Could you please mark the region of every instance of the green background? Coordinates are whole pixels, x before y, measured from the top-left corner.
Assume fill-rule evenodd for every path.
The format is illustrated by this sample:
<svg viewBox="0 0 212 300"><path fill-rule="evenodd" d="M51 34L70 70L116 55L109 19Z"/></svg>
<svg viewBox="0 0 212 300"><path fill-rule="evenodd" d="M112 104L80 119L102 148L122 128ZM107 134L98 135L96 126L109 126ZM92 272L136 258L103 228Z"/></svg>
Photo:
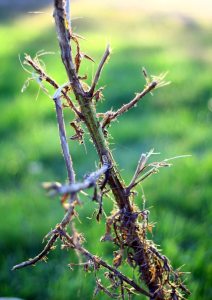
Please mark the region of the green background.
<svg viewBox="0 0 212 300"><path fill-rule="evenodd" d="M112 137L110 143L124 179L129 182L141 153L146 152L153 148L161 154L154 158L160 160L178 155L191 154L193 157L176 160L171 168L162 170L144 182L143 186L147 200L146 206L151 210L150 220L157 223L153 233L153 238L176 268L183 265L182 270L191 272L186 278L186 282L192 292L191 299L201 299L208 300L212 298L211 232L212 160L211 149L212 93L211 70L212 56L211 37L212 23L208 15L209 6L196 11L182 6L175 8L164 5L141 5L138 0L128 4L120 2L106 1L104 4L94 1L78 1L73 4L73 30L87 39L80 41L83 51L94 58L96 64L84 62L80 74L87 74L89 84L107 43L111 44L113 52L101 78L100 86L105 86L104 92L105 100L98 104L98 111L103 112L111 108L116 109L133 98L135 92L141 91L145 83L140 70L144 65L149 74L157 75L168 70L167 80L172 81L171 85L155 91L153 96L149 95L135 108L112 124L109 130ZM42 237L60 221L63 215L63 211L57 198L49 199L41 187L42 181L56 181L65 182L66 176L57 131L53 101L39 89L36 82L32 82L25 92L21 94L21 89L28 75L21 67L18 56L22 59L25 53L35 56L38 51L43 49L54 53L42 57L48 72L60 85L68 81L60 61L60 56L50 9L42 9L43 14L19 14L10 18L2 18L0 25L1 44L0 49L0 107L1 111L0 124L0 256L0 296L14 296L26 299L91 299L95 283L93 275L84 273L80 267L75 267L74 271L70 271L67 264L77 259L72 253L60 250L60 245L49 255L48 264L41 263L34 267L14 272L10 271L13 265L37 254L42 248ZM104 231L104 217L100 223L90 220L96 206L89 198L83 197L83 205L78 209L80 221L76 220L76 226L83 232L86 239L86 247L95 254L106 257L111 261L113 248L109 243L102 244L98 242ZM77 142L69 141L78 180L82 180L84 174L95 170L98 159L87 135L84 146L79 146ZM72 112L66 110L67 133L70 137L74 133L68 123L74 118ZM141 188L138 188L137 206L142 207ZM106 212L111 206L111 199L105 199ZM98 295L96 299L108 299L107 295ZM132 271L127 270L129 275L133 276Z"/></svg>

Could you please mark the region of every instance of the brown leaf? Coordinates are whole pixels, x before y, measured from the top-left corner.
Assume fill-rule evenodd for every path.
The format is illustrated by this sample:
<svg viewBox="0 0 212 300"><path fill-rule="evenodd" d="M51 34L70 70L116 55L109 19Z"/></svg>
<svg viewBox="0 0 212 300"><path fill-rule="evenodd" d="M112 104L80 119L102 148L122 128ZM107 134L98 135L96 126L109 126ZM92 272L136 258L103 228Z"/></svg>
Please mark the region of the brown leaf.
<svg viewBox="0 0 212 300"><path fill-rule="evenodd" d="M82 56L80 52L77 52L76 57L75 55L75 60L76 72L78 73L82 59Z"/></svg>
<svg viewBox="0 0 212 300"><path fill-rule="evenodd" d="M102 90L105 88L103 87L102 87L98 89L93 96L97 102L98 102L98 101L103 99L103 95Z"/></svg>
<svg viewBox="0 0 212 300"><path fill-rule="evenodd" d="M83 138L84 130L81 128L79 123L76 120L72 122L69 124L73 127L75 131L75 136L74 134L71 138L71 140L78 140L81 145L83 142Z"/></svg>
<svg viewBox="0 0 212 300"><path fill-rule="evenodd" d="M122 262L123 256L123 251L122 249L118 251L116 251L114 252L115 256L113 260L113 264L115 268L116 266L116 268L120 266Z"/></svg>

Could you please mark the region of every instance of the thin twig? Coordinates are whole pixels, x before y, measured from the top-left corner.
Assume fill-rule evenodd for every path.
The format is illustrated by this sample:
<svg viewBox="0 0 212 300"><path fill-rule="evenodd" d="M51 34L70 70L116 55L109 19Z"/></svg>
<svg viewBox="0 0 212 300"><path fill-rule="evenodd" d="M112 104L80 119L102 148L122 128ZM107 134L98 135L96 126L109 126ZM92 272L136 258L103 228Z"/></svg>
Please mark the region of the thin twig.
<svg viewBox="0 0 212 300"><path fill-rule="evenodd" d="M53 99L55 103L56 113L59 131L60 140L64 158L66 166L69 182L69 184L71 184L75 182L75 172L74 172L72 160L70 155L69 148L67 141L65 127L63 113L62 104L60 99L61 95L61 92L63 88L63 86L59 88L58 88L53 97Z"/></svg>
<svg viewBox="0 0 212 300"><path fill-rule="evenodd" d="M107 47L103 56L101 60L95 75L94 78L93 82L90 89L88 93L91 97L94 93L95 89L100 77L103 67L107 60L107 59L109 56L111 52L110 47L110 45L107 45Z"/></svg>
<svg viewBox="0 0 212 300"><path fill-rule="evenodd" d="M104 164L100 169L90 174L83 182L79 183L75 183L67 185L60 185L57 183L44 183L43 186L46 190L50 191L50 195L53 196L57 194L63 195L66 194L72 194L89 188L95 186L96 183L100 176L104 174L109 170L109 166L108 164Z"/></svg>
<svg viewBox="0 0 212 300"><path fill-rule="evenodd" d="M48 75L46 73L41 66L37 63L28 55L25 56L25 61L30 65L31 65L36 72L40 75L40 79L44 80L47 82L56 89L57 89L61 86L58 85L54 79L53 79ZM73 103L71 99L67 94L67 93L66 89L62 89L61 92L64 97L67 101L68 104L78 116L80 118L82 118L82 116L81 112L77 110L77 109Z"/></svg>
<svg viewBox="0 0 212 300"><path fill-rule="evenodd" d="M164 167L169 167L173 164L168 163L169 161L181 158L184 158L191 157L191 155L181 155L162 160L161 162L155 162L148 164L147 163L147 162L149 158L153 154L154 149L152 149L149 153L145 154L142 154L140 159L135 173L130 183L126 189L127 192L129 193L132 188L133 188L141 182L145 180L145 179L158 172L159 168ZM149 167L151 167L144 175L139 178L139 174L140 175Z"/></svg>
<svg viewBox="0 0 212 300"><path fill-rule="evenodd" d="M164 167L169 167L172 165L167 163L166 163L162 161L163 162L158 162L154 164L151 164L145 167L154 166L149 170L141 177L137 180L130 186L126 189L131 189L133 188L141 182L145 180L145 179L158 172L159 168Z"/></svg>
<svg viewBox="0 0 212 300"><path fill-rule="evenodd" d="M144 90L140 93L139 93L128 103L124 105L115 112L109 112L104 115L106 115L104 119L103 118L102 126L103 128L108 125L109 125L111 121L115 119L119 116L126 112L130 109L134 107L144 96L150 92L157 86L157 82L156 81L152 81L148 86L144 88Z"/></svg>
<svg viewBox="0 0 212 300"><path fill-rule="evenodd" d="M45 247L37 256L32 259L30 259L26 261L16 265L12 268L12 270L16 270L22 268L32 265L34 265L39 261L40 261L45 258L48 253L49 253L53 246L59 236L58 232L52 235L52 236L49 240Z"/></svg>
<svg viewBox="0 0 212 300"><path fill-rule="evenodd" d="M151 155L153 154L154 150L155 149L151 149L148 153L142 153L140 159L139 159L137 167L132 179L128 187L127 186L127 191L129 192L134 184L139 175L141 174L143 170L147 167L146 164Z"/></svg>

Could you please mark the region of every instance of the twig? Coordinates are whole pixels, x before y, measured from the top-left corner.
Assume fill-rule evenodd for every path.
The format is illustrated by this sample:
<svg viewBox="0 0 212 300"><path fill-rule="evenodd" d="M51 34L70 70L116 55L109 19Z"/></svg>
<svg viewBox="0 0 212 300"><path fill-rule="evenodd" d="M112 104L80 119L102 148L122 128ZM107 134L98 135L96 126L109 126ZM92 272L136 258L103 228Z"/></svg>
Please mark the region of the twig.
<svg viewBox="0 0 212 300"><path fill-rule="evenodd" d="M77 203L77 201L73 201L74 198L72 196L71 200L72 200L67 211L65 215L60 223L60 226L63 228L65 228L69 223L71 219L71 218L74 214L74 210L75 206Z"/></svg>
<svg viewBox="0 0 212 300"><path fill-rule="evenodd" d="M149 165L145 167L145 169L152 166L153 167L149 170L141 177L137 180L133 182L130 186L127 187L127 191L128 190L133 188L141 182L145 180L145 179L158 172L158 169L162 167L169 167L172 165L167 163L163 161L162 162L158 162L150 164Z"/></svg>
<svg viewBox="0 0 212 300"><path fill-rule="evenodd" d="M135 182L138 177L147 166L146 165L147 162L149 158L153 153L154 149L151 149L147 154L143 153L141 155L140 159L139 159L137 167L132 179L128 187L127 186L127 191L129 192Z"/></svg>
<svg viewBox="0 0 212 300"><path fill-rule="evenodd" d="M57 194L63 195L66 194L71 194L76 193L83 190L87 189L94 186L101 175L105 174L109 169L109 165L108 164L104 164L100 169L90 174L83 182L79 183L75 183L68 185L60 185L57 183L44 183L43 186L46 190L50 191L50 195L53 196Z"/></svg>
<svg viewBox="0 0 212 300"><path fill-rule="evenodd" d="M97 70L95 75L94 78L93 82L89 91L90 92L88 92L91 97L93 96L95 89L100 77L103 67L107 60L107 59L109 56L111 52L110 47L110 45L107 45L107 47L103 56Z"/></svg>
<svg viewBox="0 0 212 300"><path fill-rule="evenodd" d="M102 122L102 126L103 128L108 125L109 125L111 121L115 119L119 116L126 112L130 109L134 107L144 96L150 92L156 87L158 83L156 81L152 81L142 92L137 94L133 100L132 100L128 103L124 105L115 112L109 112L104 115L106 115Z"/></svg>
<svg viewBox="0 0 212 300"><path fill-rule="evenodd" d="M136 284L133 280L126 276L115 268L111 266L99 257L90 253L89 251L80 245L80 243L76 243L78 244L75 244L76 249L79 251L86 257L95 263L95 264L100 265L104 267L110 271L114 273L114 275L118 277L121 280L125 282L131 286L138 292L146 296L150 297L154 296ZM63 236L68 240L66 241L70 241L71 245L73 244L73 240L69 235L67 232L63 232Z"/></svg>
<svg viewBox="0 0 212 300"><path fill-rule="evenodd" d="M71 184L75 182L75 174L74 172L72 160L69 151L69 149L67 141L65 127L63 114L62 105L60 98L61 96L61 92L63 88L63 85L62 87L58 88L53 97L53 99L55 103L56 113L59 131L60 140L64 158L66 166L69 182L69 184Z"/></svg>
<svg viewBox="0 0 212 300"><path fill-rule="evenodd" d="M32 265L34 265L39 261L40 261L45 258L48 253L49 253L52 248L53 245L56 241L59 236L59 233L54 233L48 242L45 247L37 256L32 259L30 259L26 261L16 265L12 268L12 270L16 270L22 268Z"/></svg>
<svg viewBox="0 0 212 300"><path fill-rule="evenodd" d="M129 185L126 189L127 192L129 193L132 188L133 188L141 182L153 174L157 173L158 169L162 167L169 167L173 164L168 163L169 161L181 158L184 158L191 157L191 155L182 155L169 158L164 160L160 162L154 162L147 165L148 164L146 164L149 158L153 153L154 150L152 149L149 153L146 154L142 154L140 160L139 160L137 168L131 181ZM139 178L139 175L141 175L143 171L144 171L149 167L151 167L144 175Z"/></svg>
<svg viewBox="0 0 212 300"><path fill-rule="evenodd" d="M59 87L59 86L54 79L53 79L48 75L45 72L41 66L37 63L28 55L25 56L25 61L30 65L32 66L35 71L39 74L41 79L46 81L47 82L56 89L60 88ZM77 109L68 95L66 90L62 89L61 92L66 100L68 104L78 116L78 117L82 119L82 115L80 111L77 110Z"/></svg>

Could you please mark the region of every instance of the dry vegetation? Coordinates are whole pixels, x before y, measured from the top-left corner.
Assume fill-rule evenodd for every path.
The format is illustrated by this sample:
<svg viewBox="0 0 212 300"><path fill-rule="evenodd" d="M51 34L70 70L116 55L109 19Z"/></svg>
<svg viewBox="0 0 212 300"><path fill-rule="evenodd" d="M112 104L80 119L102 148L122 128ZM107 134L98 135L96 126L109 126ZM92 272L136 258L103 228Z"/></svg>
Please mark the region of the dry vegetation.
<svg viewBox="0 0 212 300"><path fill-rule="evenodd" d="M68 82L61 86L50 76L46 72L42 64L41 57L44 53L40 52L33 59L29 55L25 56L24 65L34 70L25 69L30 75L26 82L24 89L31 80L36 80L43 91L49 93L43 83L49 84L56 90L52 98L54 102L62 151L67 172L68 184L61 184L57 182L45 183L44 188L49 192L51 196L60 195L62 204L65 210L65 214L62 220L44 238L49 240L42 252L35 257L13 267L13 270L36 264L38 261L45 260L49 252L53 250L57 240L61 240L61 249L71 250L83 257L83 261L79 260L79 266L83 266L85 272L93 270L96 281L95 295L102 291L112 298L124 299L134 294L141 294L153 299L184 299L190 294L183 282L183 273L179 270L174 270L166 256L162 254L153 240L148 239L155 224L149 221L149 211L145 206L145 199L143 195L143 210L139 209L136 204L137 196L135 188L150 176L158 172L160 168L170 166L170 158L162 161L150 162L151 158L155 154L153 150L141 155L131 182L127 185L122 178L111 152L109 145L109 135L108 130L114 120L134 107L150 92L169 83L165 81L165 73L158 76L149 76L147 71L143 69L146 85L132 100L115 111L110 110L104 113L97 113L98 103L103 96L103 87L97 88L103 68L111 53L109 46L107 47L90 86L85 83L87 76L80 73L80 66L84 59L94 61L91 57L82 51L80 43L81 37L72 31L69 10L69 1L54 0L54 16L61 53L61 57L68 77ZM93 189L92 200L98 203L98 210L96 214L96 221L98 222L105 217L103 203L105 198L111 198L114 203L114 207L109 216L106 216L106 234L101 238L101 242L112 242L117 249L114 253L113 266L101 258L89 252L84 246L83 232L78 232L73 222L76 216L76 206L80 204L80 193L89 188ZM88 132L99 156L99 168L94 172L90 174L80 183L75 181L75 173L67 139L63 111L69 108L75 113L75 119L70 124L76 132L72 139L84 144L84 133ZM133 279L126 275L119 268L126 263L136 271L137 276ZM106 281L102 282L98 274L102 268L106 271L104 275ZM76 48L74 53L72 48ZM75 264L70 264L71 268Z"/></svg>

